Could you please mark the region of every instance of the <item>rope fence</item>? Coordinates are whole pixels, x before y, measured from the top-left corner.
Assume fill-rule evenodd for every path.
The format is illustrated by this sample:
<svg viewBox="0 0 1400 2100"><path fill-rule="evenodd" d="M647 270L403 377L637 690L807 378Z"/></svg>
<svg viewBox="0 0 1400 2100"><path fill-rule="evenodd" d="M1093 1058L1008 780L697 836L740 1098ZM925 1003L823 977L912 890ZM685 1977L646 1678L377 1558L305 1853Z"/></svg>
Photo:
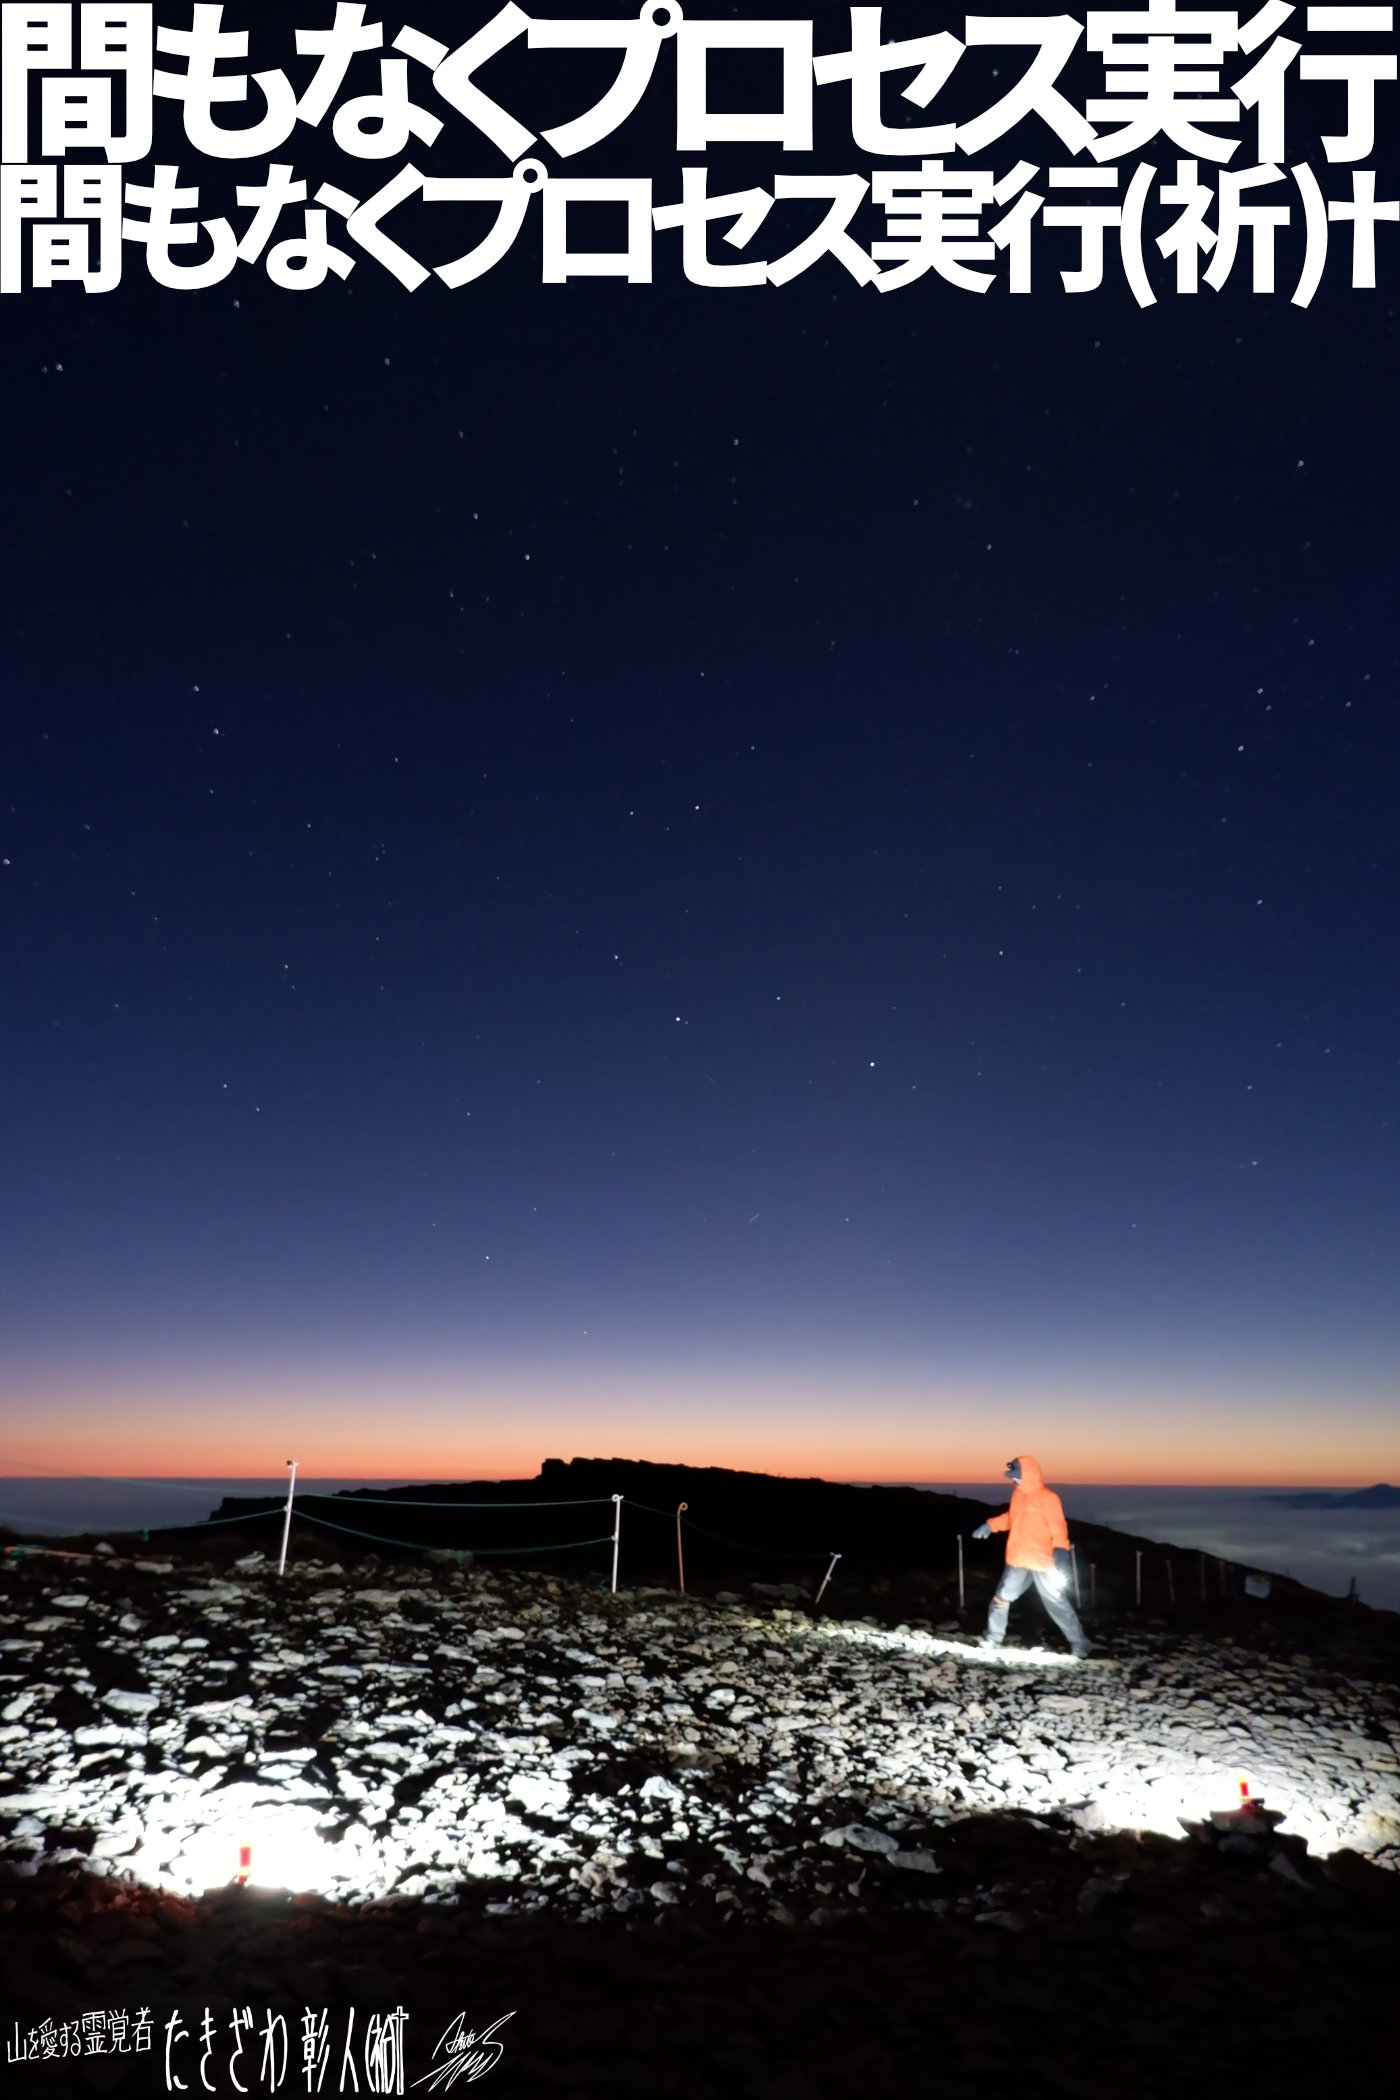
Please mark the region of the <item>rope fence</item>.
<svg viewBox="0 0 1400 2100"><path fill-rule="evenodd" d="M587 1540L500 1547L446 1548L426 1546L421 1540L411 1541L392 1538L387 1535L367 1532L341 1524L329 1519L298 1510L293 1512L304 1523L368 1541L375 1544L389 1545L413 1551L469 1553L472 1559L509 1554L580 1550L613 1542L613 1532ZM567 1504L553 1504L541 1506L563 1507Z"/></svg>
<svg viewBox="0 0 1400 2100"><path fill-rule="evenodd" d="M278 1573L284 1573L291 1522L393 1550L452 1557L462 1562L585 1552L611 1546L610 1587L617 1591L623 1510L674 1527L677 1589L686 1592L684 1536L734 1554L743 1564L756 1560L824 1570L814 1607L819 1604L843 1555L841 1551L739 1541L692 1518L685 1503L670 1511L618 1494L575 1498L486 1501L375 1494L362 1502L351 1490L334 1494L298 1489L295 1465L291 1462L286 1497L262 1507L201 1519L132 1525L117 1519L81 1528L139 1533L143 1541L167 1533L197 1534L216 1528L246 1526L282 1517L283 1537ZM615 1522L610 1532L578 1539L500 1544L430 1543L341 1522L340 1516L390 1510L481 1513L601 1508L612 1502ZM1131 1574L1074 1556L1073 1583L1079 1608L1092 1618L1100 1609L1100 1590L1106 1587L1106 1601L1118 1603L1129 1580L1135 1609L1175 1610L1178 1603L1177 1573L1170 1552L1149 1559L1140 1547L1132 1549ZM1202 1551L1190 1555L1197 1561L1200 1603L1269 1594L1269 1580ZM209 1495L207 1485L49 1470L45 1477ZM956 1536L956 1592L960 1611L967 1607L963 1534ZM0 1524L27 1529L35 1520L15 1512L0 1512ZM17 1543L3 1550L12 1555L57 1550ZM333 1505L336 1518L306 1504ZM978 1574L996 1574L990 1562ZM1182 1585L1188 1600L1193 1584Z"/></svg>
<svg viewBox="0 0 1400 2100"><path fill-rule="evenodd" d="M137 1531L144 1540L153 1533L202 1529L218 1525L251 1523L281 1513L276 1507L265 1510L225 1517L210 1516L187 1523L154 1523L127 1525L119 1521L99 1522L81 1525L81 1530ZM37 1519L22 1514L0 1512L0 1524L13 1525L32 1528ZM57 1524L68 1520L40 1518L37 1522ZM66 1536L76 1535L71 1526L59 1534Z"/></svg>
<svg viewBox="0 0 1400 2100"><path fill-rule="evenodd" d="M522 1509L600 1506L614 1499L610 1496L562 1500L482 1502L444 1502L413 1498L393 1498L376 1494L371 1507L396 1507L420 1509ZM319 1500L333 1500L342 1505L342 1496L319 1495L312 1492L303 1492L298 1501Z"/></svg>

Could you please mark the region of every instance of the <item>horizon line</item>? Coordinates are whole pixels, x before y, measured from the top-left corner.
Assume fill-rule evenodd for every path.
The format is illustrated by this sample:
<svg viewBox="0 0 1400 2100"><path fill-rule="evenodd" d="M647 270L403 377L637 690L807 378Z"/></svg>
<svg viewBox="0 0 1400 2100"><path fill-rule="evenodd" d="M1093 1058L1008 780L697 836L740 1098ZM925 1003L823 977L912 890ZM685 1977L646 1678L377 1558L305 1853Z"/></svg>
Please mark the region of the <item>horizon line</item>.
<svg viewBox="0 0 1400 2100"><path fill-rule="evenodd" d="M908 1487L926 1491L1006 1485L990 1476L934 1479L904 1475L864 1476L772 1472L761 1468L689 1464L685 1462L590 1458L566 1463L652 1465L658 1470L734 1473L794 1482L815 1481L833 1485ZM1388 1481L1321 1478L1315 1475L1285 1479L1206 1479L1194 1478L1149 1479L1119 1476L1092 1478L1057 1475L1061 1485L1072 1488L1173 1489L1322 1489L1343 1491L1392 1485ZM196 1487L233 1484L287 1484L286 1475L264 1474L173 1472L133 1476L33 1468L12 1471L0 1463L0 1480L49 1484L58 1483ZM398 1474L346 1472L297 1473L297 1483L334 1480L349 1486L391 1486L473 1484L507 1484L538 1479L543 1471L543 1461L534 1474L512 1473L469 1475L461 1472Z"/></svg>

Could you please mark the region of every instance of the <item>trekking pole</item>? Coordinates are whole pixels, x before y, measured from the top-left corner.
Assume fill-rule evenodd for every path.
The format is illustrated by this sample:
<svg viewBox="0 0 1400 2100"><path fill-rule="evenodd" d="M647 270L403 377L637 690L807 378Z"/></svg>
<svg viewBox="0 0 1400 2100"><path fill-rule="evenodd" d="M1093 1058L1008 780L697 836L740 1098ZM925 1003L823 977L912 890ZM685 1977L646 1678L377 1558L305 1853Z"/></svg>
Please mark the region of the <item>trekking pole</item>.
<svg viewBox="0 0 1400 2100"><path fill-rule="evenodd" d="M615 1494L611 1497L615 1506L615 1522L612 1542L613 1548L611 1582L611 1591L616 1594L617 1586L619 1546L620 1540L620 1516L623 1497L619 1494Z"/></svg>
<svg viewBox="0 0 1400 2100"><path fill-rule="evenodd" d="M294 1489L298 1462L294 1459L289 1459L286 1463L290 1469L290 1473L278 1571L279 1577L284 1576Z"/></svg>
<svg viewBox="0 0 1400 2100"><path fill-rule="evenodd" d="M679 1587L681 1594L685 1594L685 1586L681 1522L682 1514L688 1510L688 1503L683 1501L678 1504L676 1515L676 1534Z"/></svg>
<svg viewBox="0 0 1400 2100"><path fill-rule="evenodd" d="M963 1541L962 1534L957 1534L958 1584L959 1606L960 1611L965 1610L965 1590Z"/></svg>
<svg viewBox="0 0 1400 2100"><path fill-rule="evenodd" d="M1076 1606L1082 1609L1082 1598L1076 1551L1072 1544L1070 1548Z"/></svg>

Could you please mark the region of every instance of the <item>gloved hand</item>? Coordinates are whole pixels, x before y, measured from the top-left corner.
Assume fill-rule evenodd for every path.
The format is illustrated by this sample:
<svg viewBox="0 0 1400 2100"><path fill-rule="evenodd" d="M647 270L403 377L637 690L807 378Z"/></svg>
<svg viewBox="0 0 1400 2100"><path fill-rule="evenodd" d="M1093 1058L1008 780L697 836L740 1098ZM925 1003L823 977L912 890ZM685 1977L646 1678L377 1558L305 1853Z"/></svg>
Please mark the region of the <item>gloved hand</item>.
<svg viewBox="0 0 1400 2100"><path fill-rule="evenodd" d="M992 1536L989 1524L985 1522L971 1532L972 1539L980 1541L988 1539Z"/></svg>
<svg viewBox="0 0 1400 2100"><path fill-rule="evenodd" d="M1054 1567L1047 1574L1047 1578L1052 1589L1058 1594L1062 1595L1067 1591L1071 1577L1071 1557L1068 1549L1056 1548L1053 1552Z"/></svg>

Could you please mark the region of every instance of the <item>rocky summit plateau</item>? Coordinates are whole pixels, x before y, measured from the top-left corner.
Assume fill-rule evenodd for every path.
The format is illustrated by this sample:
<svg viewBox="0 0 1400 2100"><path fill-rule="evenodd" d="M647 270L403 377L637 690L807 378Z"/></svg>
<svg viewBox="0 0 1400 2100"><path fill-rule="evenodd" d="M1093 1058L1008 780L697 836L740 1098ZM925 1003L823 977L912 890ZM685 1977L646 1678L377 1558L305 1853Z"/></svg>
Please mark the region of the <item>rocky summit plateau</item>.
<svg viewBox="0 0 1400 2100"><path fill-rule="evenodd" d="M1167 1612L1117 1600L1087 1617L1096 1654L1078 1664L1026 1604L999 1654L975 1645L992 1563L959 1612L946 1553L933 1568L866 1555L817 1602L812 1574L709 1564L690 1584L479 1565L454 1548L398 1551L295 1529L286 1575L251 1517L248 1527L8 1550L0 1561L0 1978L12 2090L142 2093L186 2088L235 2092L229 2038L238 2012L286 2021L286 2090L349 2090L340 2053L347 2021L396 2017L407 2091L456 2012L478 2028L511 2013L485 2075L499 2092L830 2094L960 2090L968 2077L1032 2066L1052 2092L1176 2093L1186 2063L1199 2090L1249 2091L1276 2053L1275 2092L1301 2091L1340 2050L1366 2058L1400 1920L1400 1623L1281 1584L1263 1599L1218 1574ZM314 2019L323 2013L334 2059L315 2085ZM360 2080L386 2069L351 2036Z"/></svg>

